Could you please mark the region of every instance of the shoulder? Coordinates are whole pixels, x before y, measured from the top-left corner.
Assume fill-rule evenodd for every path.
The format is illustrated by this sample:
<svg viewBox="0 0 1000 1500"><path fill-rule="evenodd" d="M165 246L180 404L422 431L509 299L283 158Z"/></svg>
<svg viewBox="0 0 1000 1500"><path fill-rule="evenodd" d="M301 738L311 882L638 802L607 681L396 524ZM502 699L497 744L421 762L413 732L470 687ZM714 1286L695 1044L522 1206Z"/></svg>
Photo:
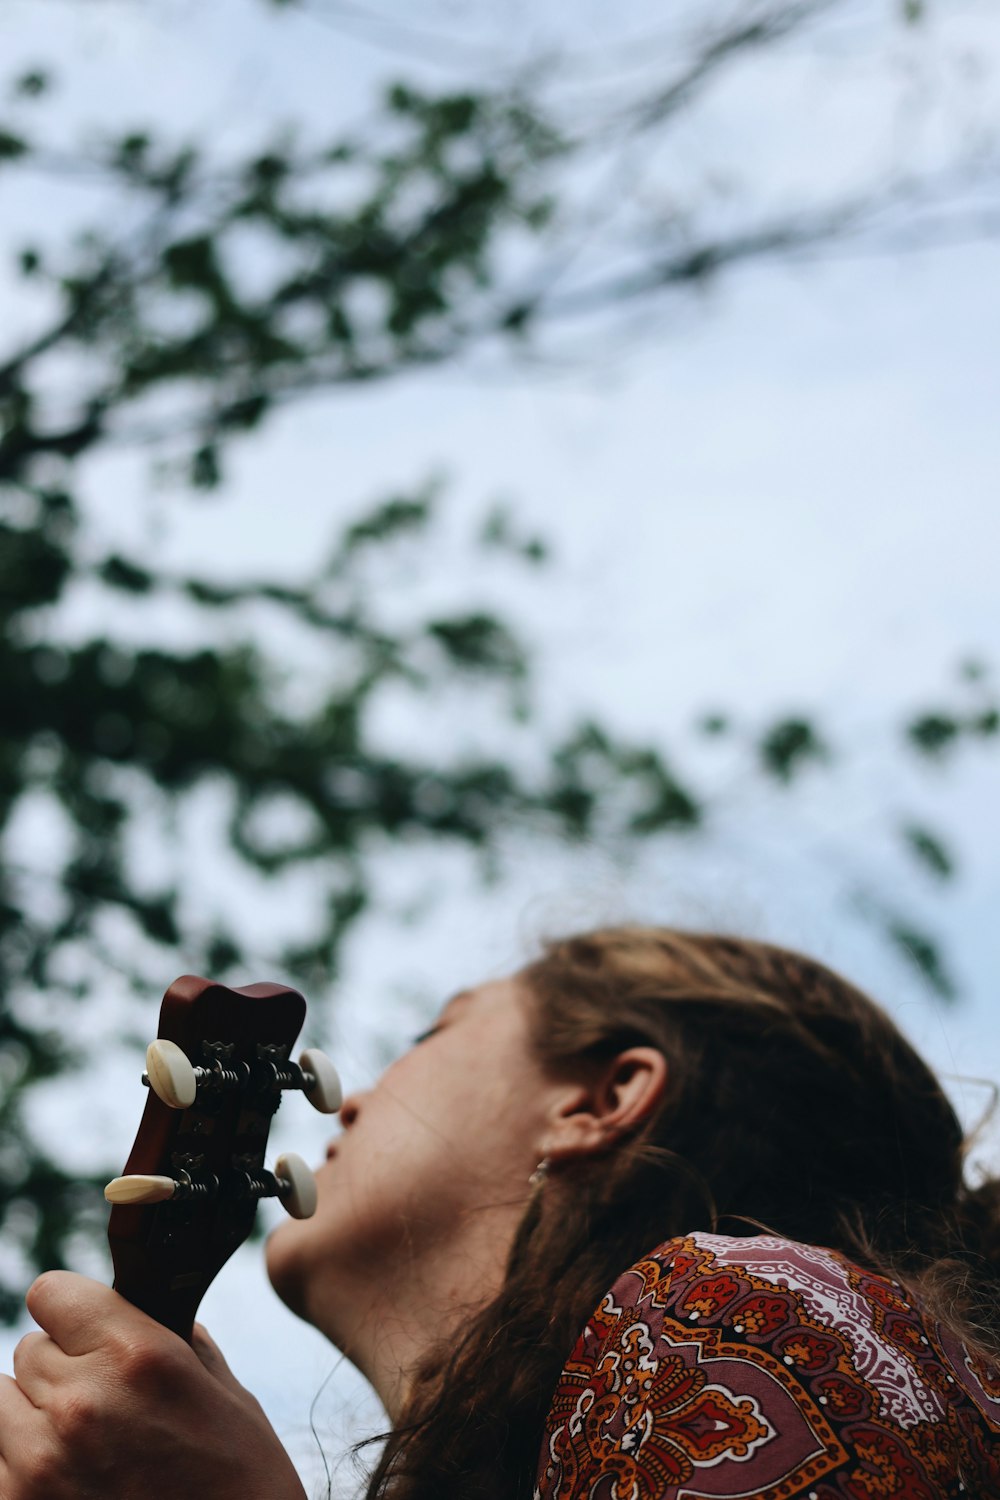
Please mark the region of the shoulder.
<svg viewBox="0 0 1000 1500"><path fill-rule="evenodd" d="M550 1410L539 1471L538 1500L565 1500L614 1494L661 1500L688 1495L806 1497L862 1465L880 1484L893 1474L901 1492L936 1498L962 1473L1000 1494L1000 1384L970 1361L961 1346L927 1325L900 1285L854 1265L836 1252L770 1236L735 1238L698 1233L667 1241L622 1273L594 1311L564 1367Z"/></svg>

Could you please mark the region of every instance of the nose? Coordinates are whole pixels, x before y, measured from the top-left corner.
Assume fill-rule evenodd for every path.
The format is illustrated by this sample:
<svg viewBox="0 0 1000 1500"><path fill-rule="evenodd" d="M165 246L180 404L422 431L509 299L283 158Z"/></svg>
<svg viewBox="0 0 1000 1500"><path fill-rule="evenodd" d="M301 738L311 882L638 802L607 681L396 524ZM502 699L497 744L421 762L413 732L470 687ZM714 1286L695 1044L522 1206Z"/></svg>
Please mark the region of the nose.
<svg viewBox="0 0 1000 1500"><path fill-rule="evenodd" d="M356 1093L344 1098L339 1111L338 1117L342 1133L352 1126L359 1116L360 1111L361 1095ZM336 1154L339 1136L329 1143L326 1154L328 1161Z"/></svg>
<svg viewBox="0 0 1000 1500"><path fill-rule="evenodd" d="M360 1111L360 1096L356 1094L351 1094L344 1099L339 1112L339 1118L342 1128L346 1129L353 1125L357 1119Z"/></svg>

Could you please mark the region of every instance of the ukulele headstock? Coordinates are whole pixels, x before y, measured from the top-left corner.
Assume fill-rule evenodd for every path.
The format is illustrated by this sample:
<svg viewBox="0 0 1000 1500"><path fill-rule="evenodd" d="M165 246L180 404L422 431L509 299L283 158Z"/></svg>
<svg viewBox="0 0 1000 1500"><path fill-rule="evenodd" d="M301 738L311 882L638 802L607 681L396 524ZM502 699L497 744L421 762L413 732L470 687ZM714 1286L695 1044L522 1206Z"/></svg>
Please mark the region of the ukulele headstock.
<svg viewBox="0 0 1000 1500"><path fill-rule="evenodd" d="M148 1096L136 1138L123 1173L104 1192L113 1205L108 1230L118 1292L158 1321L189 1340L198 1305L215 1275L251 1232L259 1199L278 1195L293 1215L306 1218L316 1205L313 1175L301 1160L289 1153L269 1172L264 1165L269 1128L285 1089L301 1089L316 1107L331 1114L340 1106L340 1087L331 1063L314 1050L292 1062L291 1052L305 1017L305 999L292 988L266 983L234 988L184 975L169 987L162 1002L157 1039L147 1051Z"/></svg>

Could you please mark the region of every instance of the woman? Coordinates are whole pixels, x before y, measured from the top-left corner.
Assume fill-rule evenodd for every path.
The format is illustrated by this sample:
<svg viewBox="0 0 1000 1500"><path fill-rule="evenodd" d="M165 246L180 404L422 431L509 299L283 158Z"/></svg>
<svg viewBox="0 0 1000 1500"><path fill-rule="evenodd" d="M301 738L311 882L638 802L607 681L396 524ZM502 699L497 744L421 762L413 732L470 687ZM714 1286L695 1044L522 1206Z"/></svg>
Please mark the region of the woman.
<svg viewBox="0 0 1000 1500"><path fill-rule="evenodd" d="M344 1102L343 1131L318 1174L321 1201L314 1220L285 1223L268 1242L269 1273L280 1295L348 1354L380 1394L394 1428L366 1494L397 1499L673 1500L677 1497L895 1497L1000 1496L1000 1192L964 1185L962 1132L937 1082L881 1010L820 964L768 945L657 929L616 928L556 942L520 974L454 997L435 1026L368 1091ZM302 1489L266 1420L203 1334L193 1352L105 1289L63 1273L36 1282L28 1304L44 1331L23 1340L0 1402L0 1500L134 1499L183 1488L190 1500L301 1500Z"/></svg>

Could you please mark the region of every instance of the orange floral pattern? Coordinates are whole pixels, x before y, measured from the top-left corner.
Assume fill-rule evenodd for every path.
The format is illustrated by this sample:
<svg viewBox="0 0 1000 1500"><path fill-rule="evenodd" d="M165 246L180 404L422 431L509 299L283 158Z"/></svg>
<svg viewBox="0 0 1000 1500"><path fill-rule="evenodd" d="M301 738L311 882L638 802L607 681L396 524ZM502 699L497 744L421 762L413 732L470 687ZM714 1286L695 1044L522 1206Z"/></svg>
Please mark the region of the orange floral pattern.
<svg viewBox="0 0 1000 1500"><path fill-rule="evenodd" d="M535 1500L994 1500L1000 1500L1000 1374L970 1355L953 1335L924 1319L898 1284L863 1270L834 1252L769 1236L731 1238L700 1233L668 1241L620 1277L591 1318L567 1361L549 1411Z"/></svg>

